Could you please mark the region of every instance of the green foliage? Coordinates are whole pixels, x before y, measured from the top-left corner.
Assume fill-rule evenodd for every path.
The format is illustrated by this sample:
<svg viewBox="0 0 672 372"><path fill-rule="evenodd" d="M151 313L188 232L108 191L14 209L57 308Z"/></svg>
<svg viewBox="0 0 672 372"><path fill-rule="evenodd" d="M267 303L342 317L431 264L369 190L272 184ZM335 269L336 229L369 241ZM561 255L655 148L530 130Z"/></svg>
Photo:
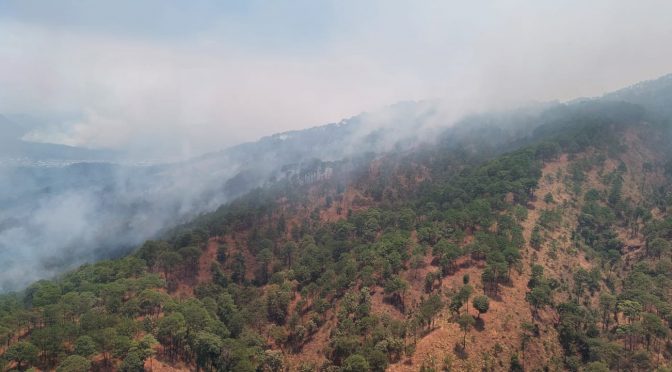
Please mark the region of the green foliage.
<svg viewBox="0 0 672 372"><path fill-rule="evenodd" d="M271 285L268 289L266 306L269 320L270 320L278 324L284 324L287 316L287 310L292 297L291 291L287 288L280 287L276 285Z"/></svg>
<svg viewBox="0 0 672 372"><path fill-rule="evenodd" d="M559 227L562 220L562 217L560 211L556 209L550 210L543 210L540 215L538 222L541 226L547 229L551 230Z"/></svg>
<svg viewBox="0 0 672 372"><path fill-rule="evenodd" d="M591 296L599 289L600 272L598 268L593 268L590 272L580 267L574 274L574 283L575 291L577 298L581 297L584 293L585 289L588 289Z"/></svg>
<svg viewBox="0 0 672 372"><path fill-rule="evenodd" d="M213 334L206 331L199 331L194 338L194 350L196 354L196 362L198 366L207 370L217 365L221 351L223 347L223 342L221 338Z"/></svg>
<svg viewBox="0 0 672 372"><path fill-rule="evenodd" d="M509 371L512 372L524 372L524 369L522 365L519 360L519 358L517 354L513 354L510 359L510 364Z"/></svg>
<svg viewBox="0 0 672 372"><path fill-rule="evenodd" d="M368 372L370 369L369 363L364 356L357 354L351 354L343 363L342 370L345 372Z"/></svg>
<svg viewBox="0 0 672 372"><path fill-rule="evenodd" d="M664 256L669 256L672 251L672 244L667 240L660 238L656 238L647 243L647 254L653 257L660 258Z"/></svg>
<svg viewBox="0 0 672 372"><path fill-rule="evenodd" d="M91 367L91 362L87 359L81 356L77 355L71 355L66 358L63 361L56 369L57 372L87 372Z"/></svg>
<svg viewBox="0 0 672 372"><path fill-rule="evenodd" d="M639 319L639 316L642 311L642 306L639 302L628 300L624 300L619 302L617 306L618 310L623 313L623 315L627 318L629 322L633 322Z"/></svg>
<svg viewBox="0 0 672 372"><path fill-rule="evenodd" d="M433 251L433 255L438 261L441 267L443 275L447 275L455 270L455 262L459 257L463 255L463 251L455 244L451 243L444 239L442 239L438 244L434 246Z"/></svg>
<svg viewBox="0 0 672 372"><path fill-rule="evenodd" d="M522 222L526 220L528 216L528 210L524 206L517 204L513 207L513 214L515 218L516 218L518 222Z"/></svg>
<svg viewBox="0 0 672 372"><path fill-rule="evenodd" d="M89 357L97 352L97 346L93 339L89 335L85 335L78 338L75 343L75 350L74 350L76 354L85 357Z"/></svg>
<svg viewBox="0 0 672 372"><path fill-rule="evenodd" d="M545 285L534 287L531 291L526 294L526 299L533 307L536 311L539 309L552 304L551 291L549 287Z"/></svg>
<svg viewBox="0 0 672 372"><path fill-rule="evenodd" d="M535 317L540 309L553 304L553 289L555 286L555 282L549 280L544 277L544 270L542 265L533 264L531 268L531 277L528 283L528 287L532 290L526 293L525 299L533 308L532 316Z"/></svg>
<svg viewBox="0 0 672 372"><path fill-rule="evenodd" d="M28 306L43 307L57 302L61 295L61 290L57 284L43 280L31 285L26 291L24 299L24 303L28 305Z"/></svg>
<svg viewBox="0 0 672 372"><path fill-rule="evenodd" d="M38 356L39 350L35 345L29 342L25 341L18 341L7 348L4 354L4 358L10 361L13 361L17 363L17 369L21 370L21 366L25 363L29 364L34 364L38 360Z"/></svg>
<svg viewBox="0 0 672 372"><path fill-rule="evenodd" d="M465 349L466 347L466 335L470 329L474 326L475 322L474 318L471 315L467 314L462 314L457 320L457 322L460 328L463 332L463 343L462 348Z"/></svg>
<svg viewBox="0 0 672 372"><path fill-rule="evenodd" d="M141 372L145 370L144 365L144 360L141 354L135 351L130 353L124 358L119 370L126 372Z"/></svg>
<svg viewBox="0 0 672 372"><path fill-rule="evenodd" d="M489 299L486 295L481 295L479 296L474 297L473 302L473 306L478 312L478 316L480 319L480 315L487 312L489 310L490 304Z"/></svg>
<svg viewBox="0 0 672 372"><path fill-rule="evenodd" d="M429 329L433 326L435 317L437 316L442 309L444 305L439 295L434 294L425 299L423 298L419 306L419 310L417 314L417 318L420 323L426 325Z"/></svg>

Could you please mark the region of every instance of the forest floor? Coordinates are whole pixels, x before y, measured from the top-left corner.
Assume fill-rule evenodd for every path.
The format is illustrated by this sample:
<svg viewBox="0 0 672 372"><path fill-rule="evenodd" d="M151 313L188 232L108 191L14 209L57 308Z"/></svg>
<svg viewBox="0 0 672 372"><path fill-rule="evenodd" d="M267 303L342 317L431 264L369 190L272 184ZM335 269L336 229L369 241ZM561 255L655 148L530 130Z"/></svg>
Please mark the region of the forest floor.
<svg viewBox="0 0 672 372"><path fill-rule="evenodd" d="M557 334L553 326L557 320L557 315L551 309L540 311L537 319L533 319L530 306L525 299L531 264L536 261L547 268L546 275L553 277L570 265L590 266L583 256L559 255L560 260L548 258L549 249L547 245L536 251L527 243L522 252L522 263L520 272L512 270L510 283L501 286L497 297L491 298L489 311L481 316L475 328L468 332L465 353L460 350L464 335L448 310L444 309L432 330L425 336L418 339L415 353L410 357L390 366L389 371L417 371L422 364L442 369L447 363L455 370L465 371L486 369L499 371L508 369L510 356L516 353L526 366L548 366L551 371L562 370L562 350L557 340ZM569 163L567 156L563 156L544 165L539 185L529 206L527 219L522 223L524 237L528 243L532 231L537 222L542 210L548 207L542 199L550 191L557 203L563 203L571 198L561 181L554 175L565 172ZM445 294L457 290L463 285L462 278L466 273L471 279L471 284L476 288L472 297L484 293L481 278L483 262L464 262L464 257L462 262L458 262L458 271L443 279L442 290ZM539 324L540 335L531 339L523 352L521 347L523 330L521 325L526 322ZM422 291L422 280L411 280L416 274L408 273L414 292ZM567 234L568 229L560 229L546 238L557 239ZM438 269L428 265L416 275L423 280L426 273ZM467 311L476 318L477 313L469 303ZM573 228L575 219L568 218L566 227Z"/></svg>
<svg viewBox="0 0 672 372"><path fill-rule="evenodd" d="M549 308L540 310L535 319L526 298L532 263L544 266L544 276L571 286L577 266L589 270L593 266L582 250L576 248L570 237L576 226L583 199L574 195L568 178L572 161L564 154L544 164L538 186L528 205L528 217L520 224L527 243L544 210L554 210L560 213L561 220L558 226L543 229L544 244L538 249L533 249L528 242L521 251L521 264L518 270L512 270L510 282L501 286L497 296L491 296L490 311L481 315L475 327L466 334L466 350L459 349L464 335L446 307L438 317L433 328L417 340L415 353L410 357L404 357L389 367L389 371L417 371L423 364L440 368L449 363L454 370L479 370L485 368L498 371L508 369L511 356L516 354L526 367L547 366L550 371L562 370L562 351L554 325L558 322L558 314ZM340 198L327 207L324 190L313 189L309 203L293 211L287 203L288 226L297 226L317 208L321 222L334 222L347 216L347 211L367 209L372 200L350 185ZM196 283L211 282L210 264L216 261L218 244L225 243L230 254L241 250L245 256L248 279L252 279L256 267L254 258L249 254L243 234L224 236L210 240L200 260ZM325 324L305 343L299 354L285 354L287 365L295 369L301 362L309 362L319 366L326 361L325 351L328 346L331 331L336 327L335 310L329 310ZM474 291L471 298L484 293L481 275L485 263L464 257L457 261L457 270L442 280L440 292L448 295L460 289L464 275L469 275ZM432 265L432 255L428 251L423 267L404 271L401 275L411 286L404 296L404 301L409 308L416 306L424 295L424 278L428 272L438 271L438 267ZM583 191L593 188L604 191L603 176L619 167L619 161L608 159L602 165L589 171L582 187ZM374 287L372 291L372 310L379 315L384 314L401 321L406 315L385 301L382 288ZM629 172L624 181L624 194L634 200L641 198L643 185ZM621 157L629 169L640 175L643 161L651 155L625 152ZM533 336L523 349L523 323L537 324L539 331L538 336ZM559 292L555 294L556 302L569 300L569 294ZM627 244L642 245L640 236L623 240ZM628 139L633 148L639 148L636 136ZM475 317L477 313L469 303L465 311ZM553 197L553 203L543 201L548 193ZM418 244L414 233L411 244ZM647 175L654 181L659 175ZM474 237L467 236L464 245ZM582 156L593 156L589 153Z"/></svg>

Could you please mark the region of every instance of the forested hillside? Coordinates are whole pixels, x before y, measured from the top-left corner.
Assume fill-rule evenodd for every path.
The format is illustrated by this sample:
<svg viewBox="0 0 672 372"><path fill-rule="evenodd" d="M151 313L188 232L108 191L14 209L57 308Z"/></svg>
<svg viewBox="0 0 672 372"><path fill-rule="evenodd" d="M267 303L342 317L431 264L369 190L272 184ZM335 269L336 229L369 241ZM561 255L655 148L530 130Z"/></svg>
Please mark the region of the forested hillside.
<svg viewBox="0 0 672 372"><path fill-rule="evenodd" d="M672 245L670 123L655 107L620 101L593 100L543 108L536 112L482 115L467 118L431 142L377 155L361 154L345 159L297 165L286 176L165 234L162 239L148 241L126 258L87 264L54 280L36 282L24 291L0 296L1 370L30 369L68 371L107 370L306 371L564 371L669 371L672 367Z"/></svg>

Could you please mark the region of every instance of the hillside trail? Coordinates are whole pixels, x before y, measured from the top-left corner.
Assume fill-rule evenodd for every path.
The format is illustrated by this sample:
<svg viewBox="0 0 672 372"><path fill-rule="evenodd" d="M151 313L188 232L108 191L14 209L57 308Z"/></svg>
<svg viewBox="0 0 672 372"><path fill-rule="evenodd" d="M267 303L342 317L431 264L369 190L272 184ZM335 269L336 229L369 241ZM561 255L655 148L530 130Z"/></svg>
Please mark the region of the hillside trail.
<svg viewBox="0 0 672 372"><path fill-rule="evenodd" d="M544 164L540 181L528 208L528 218L521 223L526 244L521 251L521 271L511 271L511 283L500 286L499 296L491 299L489 312L481 315L482 327L473 328L467 335L466 354L454 352L456 345L461 344L463 333L451 317L449 310L444 309L436 323L436 327L424 337L418 340L415 353L410 357L390 366L389 371L417 371L423 363L441 369L447 362L456 371L474 371L484 369L498 371L508 370L511 355L516 354L526 366L548 366L550 371L562 371L562 349L558 341L557 333L553 326L557 320L557 315L551 310L540 310L537 320L533 320L530 306L525 300L532 262L538 262L546 268L545 274L551 278L577 264L583 267L590 266L581 252L575 255L560 254L554 259L550 259L548 243L537 252L529 244L531 234L540 217L541 211L549 207L543 200L544 195L551 193L558 204L570 202L571 196L562 181L556 175L566 173L569 162L566 154ZM463 275L468 274L475 289L473 297L484 293L481 278L482 266L469 265L444 278L442 288L443 293L458 290L462 285ZM523 330L521 324L534 322L539 325L540 334L528 343L523 354L521 347ZM564 227L573 228L578 212L568 208L563 218ZM563 228L548 234L547 239L559 239L568 247L567 229ZM467 312L474 316L478 314L469 303Z"/></svg>

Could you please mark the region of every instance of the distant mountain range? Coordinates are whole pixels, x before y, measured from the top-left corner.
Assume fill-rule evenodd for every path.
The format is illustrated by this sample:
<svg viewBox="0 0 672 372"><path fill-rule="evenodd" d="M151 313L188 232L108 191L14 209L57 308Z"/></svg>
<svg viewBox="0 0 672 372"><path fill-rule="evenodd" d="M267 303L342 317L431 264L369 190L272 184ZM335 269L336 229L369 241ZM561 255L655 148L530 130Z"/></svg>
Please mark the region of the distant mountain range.
<svg viewBox="0 0 672 372"><path fill-rule="evenodd" d="M42 164L83 161L108 161L113 160L116 156L115 151L89 149L56 144L31 142L23 140L22 137L32 129L30 125L19 123L0 114L0 164L30 164L36 162L41 162Z"/></svg>

